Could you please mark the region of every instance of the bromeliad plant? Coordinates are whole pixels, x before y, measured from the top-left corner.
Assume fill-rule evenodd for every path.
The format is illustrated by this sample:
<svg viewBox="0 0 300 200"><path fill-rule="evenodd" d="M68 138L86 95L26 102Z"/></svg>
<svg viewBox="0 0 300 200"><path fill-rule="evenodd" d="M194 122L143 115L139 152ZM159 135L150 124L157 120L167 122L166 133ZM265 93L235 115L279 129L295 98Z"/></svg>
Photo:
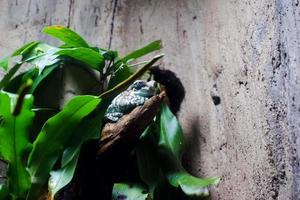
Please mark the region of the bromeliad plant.
<svg viewBox="0 0 300 200"><path fill-rule="evenodd" d="M62 41L63 45L56 47L40 42L31 42L18 49L9 57L0 60L0 67L6 72L0 83L0 157L7 165L7 170L3 180L0 184L0 200L18 199L37 200L48 182L48 189L51 194L49 198L53 199L58 192L72 180L76 167L81 147L87 140L98 139L101 131L104 114L112 99L142 75L157 61L163 56L157 56L147 62L142 62L143 66L136 70L131 63L142 56L161 49L161 41L155 41L138 50L134 51L123 57L118 56L118 52L89 45L85 40L72 30L61 26L52 26L44 28L43 32ZM181 155L183 151L184 138L179 123L166 104L162 104L159 113L143 134L135 150L141 182L140 184L116 183L111 194L115 200L121 197L128 199L159 199L159 189L162 183L168 183L175 187L180 187L185 194L191 196L203 196L208 195L207 186L218 183L218 178L201 179L188 174L181 166ZM59 68L66 67L71 63L99 72L103 90L99 96L83 95L74 97L55 114L49 118L31 141L28 136L34 125L35 113L46 108L36 108L34 99L40 86L45 83L46 78ZM26 64L26 70L19 70ZM16 63L10 66L13 60Z"/></svg>

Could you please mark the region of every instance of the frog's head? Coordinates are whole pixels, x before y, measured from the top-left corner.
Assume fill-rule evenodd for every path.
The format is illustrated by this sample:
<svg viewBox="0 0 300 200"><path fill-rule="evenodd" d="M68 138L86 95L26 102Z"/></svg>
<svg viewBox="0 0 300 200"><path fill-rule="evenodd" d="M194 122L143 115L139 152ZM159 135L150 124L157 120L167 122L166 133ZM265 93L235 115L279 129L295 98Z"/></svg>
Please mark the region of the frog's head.
<svg viewBox="0 0 300 200"><path fill-rule="evenodd" d="M149 82L142 80L138 80L136 81L127 89L132 91L137 95L145 97L150 97L156 94L156 90L157 84L155 81L147 81Z"/></svg>

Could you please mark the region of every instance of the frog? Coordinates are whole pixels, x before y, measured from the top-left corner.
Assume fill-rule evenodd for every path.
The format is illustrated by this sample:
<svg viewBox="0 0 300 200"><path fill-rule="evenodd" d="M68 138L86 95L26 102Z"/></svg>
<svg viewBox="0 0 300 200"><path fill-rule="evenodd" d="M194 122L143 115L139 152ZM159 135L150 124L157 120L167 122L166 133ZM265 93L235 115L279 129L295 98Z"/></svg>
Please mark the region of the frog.
<svg viewBox="0 0 300 200"><path fill-rule="evenodd" d="M157 94L157 84L156 82L152 80L148 81L142 80L136 80L133 84L128 87L128 89L122 92L113 99L107 110L105 114L105 119L107 122L114 123L116 122L126 114L130 113L135 107L141 106L150 98L156 94Z"/></svg>

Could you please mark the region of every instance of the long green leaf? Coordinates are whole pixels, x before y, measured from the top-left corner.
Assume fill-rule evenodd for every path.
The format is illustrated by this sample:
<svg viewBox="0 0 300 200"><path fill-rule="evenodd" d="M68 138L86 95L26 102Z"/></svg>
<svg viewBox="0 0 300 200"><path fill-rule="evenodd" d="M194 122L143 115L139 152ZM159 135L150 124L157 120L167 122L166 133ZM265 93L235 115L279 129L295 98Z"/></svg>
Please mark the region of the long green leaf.
<svg viewBox="0 0 300 200"><path fill-rule="evenodd" d="M160 137L159 146L164 146L171 150L175 156L176 155L180 160L184 147L184 137L182 131L182 129L177 119L173 114L167 105L163 104L162 103L160 114L161 112L160 119Z"/></svg>
<svg viewBox="0 0 300 200"><path fill-rule="evenodd" d="M30 173L32 180L32 185L26 200L35 200L39 193L41 188L46 182L50 172L59 157L63 153L64 149L70 145L70 142L79 125L82 120L92 112L100 105L101 99L93 96L77 96L70 101L64 108L63 110L48 120L43 127L36 140L34 141L33 148L30 154L28 165L28 170Z"/></svg>
<svg viewBox="0 0 300 200"><path fill-rule="evenodd" d="M13 55L4 58L0 60L0 68L4 68L2 69L6 70L8 69L9 59L12 57L22 55L27 52L36 45L40 43L38 42L31 42L29 43L28 43L24 45L18 49L13 53L11 54Z"/></svg>
<svg viewBox="0 0 300 200"><path fill-rule="evenodd" d="M112 74L112 76L109 82L109 86L108 87L109 89L112 88L118 84L118 83L123 81L127 79L132 73L132 72L129 67L128 68L127 62L134 60L150 53L158 50L162 48L161 40L158 40L153 42L141 48L130 53L117 61L113 67L113 71L114 69L116 72Z"/></svg>
<svg viewBox="0 0 300 200"><path fill-rule="evenodd" d="M219 184L220 179L217 177L206 178L204 179L193 176L187 172L183 170L182 171L174 172L170 174L168 174L168 179L171 184L175 187L180 187L185 194L189 196L197 196L195 197L204 196L208 196L209 194L208 186L215 185Z"/></svg>
<svg viewBox="0 0 300 200"><path fill-rule="evenodd" d="M84 63L97 70L101 70L104 66L105 63L104 62L105 60L103 56L97 52L89 48L81 47L76 48L62 49L56 52L55 54L61 56L65 56L70 57L74 59Z"/></svg>
<svg viewBox="0 0 300 200"><path fill-rule="evenodd" d="M33 69L29 69L29 70L17 75L11 80L9 82L4 88L3 90L10 93L17 93L22 84L23 84L27 81L25 80L31 79L31 80L35 79L38 74L38 69L36 68L31 68Z"/></svg>
<svg viewBox="0 0 300 200"><path fill-rule="evenodd" d="M133 183L118 183L114 184L112 195L112 200L151 200L150 194L148 192L146 188L139 184Z"/></svg>
<svg viewBox="0 0 300 200"><path fill-rule="evenodd" d="M41 73L33 79L33 84L30 92L32 93L36 92L35 91L42 82L45 79L56 69L60 66L60 63L55 63L55 64L45 67L45 69L41 72L43 73Z"/></svg>
<svg viewBox="0 0 300 200"><path fill-rule="evenodd" d="M39 43L29 50L25 52L22 53L22 61L25 62L29 63L38 67L39 69L39 71L40 75L43 71L45 67L53 65L59 62L61 60L57 59L58 55L56 55L56 54L59 49L55 47L43 43Z"/></svg>
<svg viewBox="0 0 300 200"><path fill-rule="evenodd" d="M103 49L95 47L93 49L98 51L106 60L110 60L112 61L116 59L117 59L118 55L118 52L116 51Z"/></svg>
<svg viewBox="0 0 300 200"><path fill-rule="evenodd" d="M157 41L152 42L145 46L137 50L136 50L122 58L121 57L122 62L126 63L127 62L134 60L145 55L160 49L162 48L161 40L157 40Z"/></svg>
<svg viewBox="0 0 300 200"><path fill-rule="evenodd" d="M11 81L12 81L14 76L20 68L23 62L26 62L34 65L38 67L39 69L39 74L42 74L42 76L37 79L39 80L34 83L33 91L41 81L42 80L49 75L51 70L47 70L47 72L43 74L42 73L45 67L50 66L54 66L60 60L56 59L58 55L54 55L57 50L57 48L42 43L34 42L33 42L26 45L25 45L13 53L13 56L20 55L22 55L22 62L15 64L7 73L0 82L0 89L2 89L9 85Z"/></svg>
<svg viewBox="0 0 300 200"><path fill-rule="evenodd" d="M95 139L99 138L99 134L102 126L103 117L106 109L102 103L102 108L95 116L93 115L84 119L80 124L71 140L72 146L67 148L64 152L62 158L61 165L62 167L58 170L51 172L51 176L49 182L49 188L51 193L52 199L56 193L69 183L72 179L77 165L78 158L82 144L86 141L91 139Z"/></svg>
<svg viewBox="0 0 300 200"><path fill-rule="evenodd" d="M30 48L27 47L25 50L21 51L17 54L22 56L22 61L29 61L34 60L34 59L43 55L49 51L51 51L53 49L57 49L57 48L44 43L40 43L41 42L37 43L33 44L35 45L29 46Z"/></svg>
<svg viewBox="0 0 300 200"><path fill-rule="evenodd" d="M26 44L21 47L15 51L15 52L11 55L14 56L22 55L31 50L31 48L32 48L40 43L38 42L30 42Z"/></svg>
<svg viewBox="0 0 300 200"><path fill-rule="evenodd" d="M79 154L82 144L82 142L78 141L78 145L74 145L69 147L65 149L62 156L61 167L66 167L68 164L73 163L74 163L75 159L76 161ZM81 131L85 131L83 130L80 128ZM78 129L79 131L79 128Z"/></svg>
<svg viewBox="0 0 300 200"><path fill-rule="evenodd" d="M80 35L64 26L48 26L43 29L43 32L64 42L68 45L75 47L89 47L89 45L87 43Z"/></svg>
<svg viewBox="0 0 300 200"><path fill-rule="evenodd" d="M207 187L211 185L215 185L219 182L219 178L216 177L204 179L198 178L191 175L187 172L184 169L181 165L181 158L183 142L183 136L181 128L176 118L169 109L166 104L162 104L161 108L160 115L157 120L160 124L160 133L158 145L157 147L161 165L163 171L169 181L169 183L175 187L180 187L185 194L191 196L205 196L209 195Z"/></svg>
<svg viewBox="0 0 300 200"><path fill-rule="evenodd" d="M68 162L59 169L55 171L51 171L50 174L51 176L49 180L48 187L49 185L49 190L51 193L51 198L54 199L54 197L58 191L59 191L71 181L74 175L77 163L79 157L79 153L81 148L81 145L79 145L72 148L66 150L68 151L71 151L72 154L67 156Z"/></svg>
<svg viewBox="0 0 300 200"><path fill-rule="evenodd" d="M5 70L9 69L8 68L9 57L6 57L0 60L0 68L4 69Z"/></svg>
<svg viewBox="0 0 300 200"><path fill-rule="evenodd" d="M10 200L11 198L9 196L9 192L7 186L3 184L0 184L0 200Z"/></svg>
<svg viewBox="0 0 300 200"><path fill-rule="evenodd" d="M150 193L151 193L152 197L154 197L154 193L156 188L159 184L164 179L160 165L159 159L156 152L156 143L155 134L151 134L153 133L155 127L151 124L144 132L141 137L136 149L137 167L138 165L139 174L142 180L143 181L148 185Z"/></svg>
<svg viewBox="0 0 300 200"><path fill-rule="evenodd" d="M160 150L159 148L159 156L162 169L168 180L171 185L175 187L180 187L181 189L186 195L199 197L200 196L208 196L209 194L208 188L209 186L218 184L220 180L218 177L203 178L199 178L192 175L187 172L181 165L181 163L171 151L165 148L161 148Z"/></svg>
<svg viewBox="0 0 300 200"><path fill-rule="evenodd" d="M16 115L13 115L12 111L16 96L7 94L2 92L0 94L0 115L2 119L0 127L0 156L7 161L9 165L7 173L9 190L11 194L15 197L24 197L24 196L30 185L30 181L28 172L26 170L26 163L24 163L24 159L31 149L31 145L28 139L29 130L33 122L34 114L31 110L32 106L33 100L32 96L26 96L24 100L17 101L23 104L18 106L21 110L15 112Z"/></svg>
<svg viewBox="0 0 300 200"><path fill-rule="evenodd" d="M15 74L19 69L22 66L20 65L22 64L18 63L16 64L9 70L7 74L6 73L0 82L0 90L7 86Z"/></svg>
<svg viewBox="0 0 300 200"><path fill-rule="evenodd" d="M117 85L119 83L125 80L132 75L132 72L131 72L129 67L126 65L124 65L120 68L122 69L117 70L117 72L113 73L109 81L109 83L108 88L110 89Z"/></svg>
<svg viewBox="0 0 300 200"><path fill-rule="evenodd" d="M180 187L181 189L186 195L191 196L201 197L202 196L208 196L209 194L208 188L209 186L218 184L220 179L218 177L204 178L204 179L196 177L190 174L182 167L181 162L173 153L171 150L166 147L158 147L158 155L162 170L163 170L164 174L171 185L175 187Z"/></svg>
<svg viewBox="0 0 300 200"><path fill-rule="evenodd" d="M16 76L8 82L8 83L4 88L5 91L13 93L16 93L22 84L24 84L28 79L32 79L33 81L32 87L30 91L31 94L35 92L35 91L38 87L43 81L45 79L56 69L61 65L58 63L53 64L53 65L45 67L45 68L42 73L39 73L39 69L37 68L32 68Z"/></svg>

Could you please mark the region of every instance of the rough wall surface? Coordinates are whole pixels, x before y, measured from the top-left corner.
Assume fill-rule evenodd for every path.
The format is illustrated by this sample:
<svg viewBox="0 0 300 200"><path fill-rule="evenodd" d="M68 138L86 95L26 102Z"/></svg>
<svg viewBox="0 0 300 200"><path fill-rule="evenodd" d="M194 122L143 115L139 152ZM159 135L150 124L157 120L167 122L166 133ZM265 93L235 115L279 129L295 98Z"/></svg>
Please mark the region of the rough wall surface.
<svg viewBox="0 0 300 200"><path fill-rule="evenodd" d="M0 55L4 56L22 44L31 40L51 40L40 33L43 26L53 24L67 25L80 33L90 42L100 46L118 49L123 53L156 39L162 39L165 47L163 51L166 55L162 63L164 67L175 71L181 79L186 89L187 94L181 110L180 117L188 142L188 150L185 155L185 164L193 174L203 176L219 175L223 178L218 187L212 188L212 199L241 200L273 200L300 199L300 58L300 6L298 0L266 0L262 1L250 0L140 0L136 1L114 0L0 0Z"/></svg>

